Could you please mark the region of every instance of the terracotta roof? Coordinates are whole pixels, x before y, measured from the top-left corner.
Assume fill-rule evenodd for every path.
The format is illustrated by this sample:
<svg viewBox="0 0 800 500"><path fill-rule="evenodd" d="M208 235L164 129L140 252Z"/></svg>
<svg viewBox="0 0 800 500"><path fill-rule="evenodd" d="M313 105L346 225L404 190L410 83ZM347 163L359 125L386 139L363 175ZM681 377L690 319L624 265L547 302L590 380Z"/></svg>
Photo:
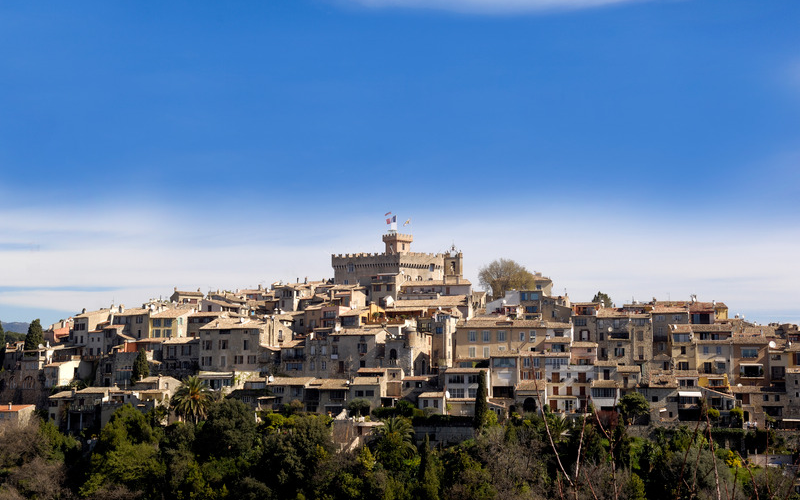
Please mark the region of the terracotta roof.
<svg viewBox="0 0 800 500"><path fill-rule="evenodd" d="M13 405L9 408L8 404L4 405L0 405L0 413L16 413L22 410L30 408L35 408L35 405L29 404Z"/></svg>
<svg viewBox="0 0 800 500"><path fill-rule="evenodd" d="M599 379L601 380L595 379L597 380L593 380L591 387L610 388L618 388L619 386L618 382L614 380L605 380Z"/></svg>
<svg viewBox="0 0 800 500"><path fill-rule="evenodd" d="M520 382L517 386L517 391L537 391L537 390L541 391L545 390L547 384L543 381L538 381L538 388L537 385L537 381L533 380L525 380Z"/></svg>
<svg viewBox="0 0 800 500"><path fill-rule="evenodd" d="M142 315L150 313L149 309L139 308L135 308L133 309L126 309L122 312L113 313L116 316L125 316Z"/></svg>
<svg viewBox="0 0 800 500"><path fill-rule="evenodd" d="M103 313L109 314L111 312L110 309L99 309L101 310L92 311L88 311L85 313L78 314L73 317L73 319L85 318L89 318L91 316Z"/></svg>
<svg viewBox="0 0 800 500"><path fill-rule="evenodd" d="M734 344L761 344L766 345L770 341L765 337L761 335L753 335L733 334L732 337Z"/></svg>
<svg viewBox="0 0 800 500"><path fill-rule="evenodd" d="M444 392L424 392L418 395L419 398L440 398L444 397Z"/></svg>
<svg viewBox="0 0 800 500"><path fill-rule="evenodd" d="M568 330L572 329L572 325L569 323L554 322L535 320L511 320L504 317L491 318L481 317L468 320L459 324L458 328L468 329L475 328L526 328L533 329L537 328L560 329Z"/></svg>
<svg viewBox="0 0 800 500"><path fill-rule="evenodd" d="M370 385L368 386L380 385L379 377L373 377L357 376L356 378L355 376L351 385L355 386L356 385Z"/></svg>
<svg viewBox="0 0 800 500"><path fill-rule="evenodd" d="M403 288L419 287L434 286L450 286L471 285L471 283L468 279L464 278L459 278L459 282L455 282L453 277L452 279L445 280L409 281L404 282L401 286Z"/></svg>
<svg viewBox="0 0 800 500"><path fill-rule="evenodd" d="M380 327L362 327L360 328L345 328L338 332L333 332L328 335L333 336L366 336L377 335L381 333L389 334L384 328Z"/></svg>
<svg viewBox="0 0 800 500"><path fill-rule="evenodd" d="M268 382L267 386L284 385L295 386L305 386L312 381L315 380L314 377L274 377L273 382Z"/></svg>
<svg viewBox="0 0 800 500"><path fill-rule="evenodd" d="M199 338L195 337L173 337L164 340L162 344L178 344L178 345L191 343L194 342L199 342Z"/></svg>
<svg viewBox="0 0 800 500"><path fill-rule="evenodd" d="M203 331L222 329L262 329L265 325L262 321L245 318L244 324L241 322L241 318L235 318L221 317L204 325L199 329Z"/></svg>
<svg viewBox="0 0 800 500"><path fill-rule="evenodd" d="M347 389L349 386L348 381L344 379L314 379L308 384L307 388L315 388L323 390L338 390Z"/></svg>
<svg viewBox="0 0 800 500"><path fill-rule="evenodd" d="M172 308L159 312L151 314L151 318L176 318L187 315L192 314L192 309Z"/></svg>
<svg viewBox="0 0 800 500"><path fill-rule="evenodd" d="M655 305L652 310L652 314L676 314L681 313L688 314L688 311L685 306L658 305Z"/></svg>

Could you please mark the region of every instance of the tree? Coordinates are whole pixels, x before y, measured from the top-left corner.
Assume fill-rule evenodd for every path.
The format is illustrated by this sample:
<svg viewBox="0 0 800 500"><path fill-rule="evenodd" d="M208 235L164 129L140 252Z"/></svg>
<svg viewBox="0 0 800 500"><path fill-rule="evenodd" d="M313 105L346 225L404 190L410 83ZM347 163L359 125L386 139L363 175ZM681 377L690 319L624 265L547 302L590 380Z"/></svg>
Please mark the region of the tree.
<svg viewBox="0 0 800 500"><path fill-rule="evenodd" d="M368 400L362 398L358 398L353 400L348 404L347 408L351 416L364 416L369 415L370 411L370 404Z"/></svg>
<svg viewBox="0 0 800 500"><path fill-rule="evenodd" d="M639 416L648 414L650 410L650 405L646 399L641 393L635 392L630 392L620 398L618 405L624 417L631 423Z"/></svg>
<svg viewBox="0 0 800 500"><path fill-rule="evenodd" d="M386 469L397 472L403 468L403 461L413 457L417 450L414 444L414 430L409 420L401 416L394 416L384 421L384 426L378 427L375 433L377 438L376 443L376 456Z"/></svg>
<svg viewBox="0 0 800 500"><path fill-rule="evenodd" d="M190 419L195 423L204 418L212 401L211 398L211 393L206 383L196 376L191 376L183 380L182 384L176 392L172 400L172 404L177 415Z"/></svg>
<svg viewBox="0 0 800 500"><path fill-rule="evenodd" d="M511 259L505 259L501 258L493 261L486 266L480 268L478 275L479 282L484 289L491 292L492 299L496 299L504 296L507 290L515 289L519 290L524 289L531 289L535 287L535 277L525 267Z"/></svg>
<svg viewBox="0 0 800 500"><path fill-rule="evenodd" d="M486 414L488 410L486 380L486 375L485 371L481 371L479 375L479 379L475 403L473 426L476 430L481 429L485 423L486 419Z"/></svg>
<svg viewBox="0 0 800 500"><path fill-rule="evenodd" d="M2 364L4 360L6 339L5 332L2 326L2 322L0 320L0 367L2 367Z"/></svg>
<svg viewBox="0 0 800 500"><path fill-rule="evenodd" d="M196 446L203 456L230 457L241 457L251 450L256 436L256 424L252 408L238 399L225 399L222 401L214 404L210 407L205 421L198 431Z"/></svg>
<svg viewBox="0 0 800 500"><path fill-rule="evenodd" d="M613 302L610 296L605 293L598 291L593 298L591 302L602 302L603 306L609 308L613 306Z"/></svg>
<svg viewBox="0 0 800 500"><path fill-rule="evenodd" d="M149 376L149 365L146 354L144 348L141 348L135 361L133 365L131 380L132 383L135 383L144 378Z"/></svg>
<svg viewBox="0 0 800 500"><path fill-rule="evenodd" d="M40 321L41 320L37 318L29 325L28 332L25 338L25 342L24 347L25 350L33 350L38 348L38 346L44 343L43 332Z"/></svg>

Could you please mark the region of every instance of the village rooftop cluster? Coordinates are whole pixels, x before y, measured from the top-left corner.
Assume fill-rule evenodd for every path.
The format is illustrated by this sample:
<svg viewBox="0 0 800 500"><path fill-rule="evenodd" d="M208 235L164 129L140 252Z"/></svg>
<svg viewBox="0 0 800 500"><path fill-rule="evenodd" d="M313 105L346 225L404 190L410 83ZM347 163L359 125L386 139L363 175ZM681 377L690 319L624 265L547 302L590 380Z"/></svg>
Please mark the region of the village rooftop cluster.
<svg viewBox="0 0 800 500"><path fill-rule="evenodd" d="M37 407L63 431L76 432L105 423L119 406L129 403L143 412L167 403L185 377L196 375L215 390L262 410L292 404L310 412L340 415L354 399L366 400L372 408L393 406L403 399L428 413L472 416L480 377L485 375L489 408L502 419L513 413L542 412L544 405L568 418L590 409L616 411L619 398L635 390L650 403L650 422L656 425L698 419L702 409L718 409L720 423L757 427L771 426L794 427L800 420L800 333L796 325L755 325L729 313L725 303L697 299L639 302L611 308L600 302L572 302L568 296L553 295L553 281L537 272L532 289L511 291L491 302L463 276L463 254L454 247L443 253L412 253L413 236L392 230L382 236L385 252L332 255L333 279L318 281L275 282L271 287L210 292L175 290L168 300L151 300L134 309L118 305L77 314L50 327L41 348L25 351L23 342L6 343L0 384L0 419L26 420ZM151 376L131 381L134 361L142 350L146 355Z"/></svg>

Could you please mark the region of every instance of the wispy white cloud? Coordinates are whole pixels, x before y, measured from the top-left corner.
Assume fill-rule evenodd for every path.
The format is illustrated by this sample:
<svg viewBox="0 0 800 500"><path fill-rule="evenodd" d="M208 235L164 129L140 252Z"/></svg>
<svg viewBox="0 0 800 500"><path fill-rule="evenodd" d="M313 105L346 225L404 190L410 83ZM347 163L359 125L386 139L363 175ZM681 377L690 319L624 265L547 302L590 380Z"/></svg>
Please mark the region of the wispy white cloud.
<svg viewBox="0 0 800 500"><path fill-rule="evenodd" d="M339 0L343 2L354 3L371 8L405 8L442 10L466 13L507 14L514 13L556 11L570 10L599 7L627 3L641 2L647 0Z"/></svg>
<svg viewBox="0 0 800 500"><path fill-rule="evenodd" d="M573 300L589 300L598 289L610 294L619 304L633 299L685 299L694 293L702 299L725 301L733 311L763 322L772 321L777 310L787 319L800 303L800 269L793 265L800 252L800 232L794 225L777 228L750 222L738 226L722 216L703 215L675 218L633 215L585 206L559 207L534 204L467 218L453 213L408 210L400 216L413 218L414 251L442 252L454 244L464 252L467 277L477 284L478 267L500 257L512 258L530 268L553 278L556 293L567 291ZM153 298L170 295L174 285L186 289L234 289L299 278L320 279L331 277L330 254L382 250L381 233L386 229L379 217L338 219L329 223L338 231L327 231L308 220L253 224L253 220L270 220L262 214L243 218L228 217L225 224L195 216L187 220L163 216L164 210L145 210L108 213L73 210L0 212L0 241L10 244L0 248L0 309L75 311L107 307L113 302L133 307ZM4 314L4 320L26 320ZM48 323L60 318L42 318Z"/></svg>

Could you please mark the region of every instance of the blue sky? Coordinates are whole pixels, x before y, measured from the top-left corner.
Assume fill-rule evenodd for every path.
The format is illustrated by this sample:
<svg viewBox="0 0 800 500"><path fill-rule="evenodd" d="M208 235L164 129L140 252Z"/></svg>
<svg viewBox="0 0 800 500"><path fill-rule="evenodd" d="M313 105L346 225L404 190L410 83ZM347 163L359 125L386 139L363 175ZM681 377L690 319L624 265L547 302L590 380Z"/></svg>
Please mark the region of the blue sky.
<svg viewBox="0 0 800 500"><path fill-rule="evenodd" d="M507 256L549 276L575 300L587 300L600 288L617 300L698 297L720 300L752 319L800 321L798 207L800 167L800 4L794 1L563 1L555 8L545 0L275 0L268 2L56 3L0 2L0 319L52 322L80 309L139 303L170 292L173 287L234 288L302 277L330 277L330 253L381 250L382 214L390 210L412 220L417 251L442 251L454 243L465 251L468 276L475 279L479 265Z"/></svg>

